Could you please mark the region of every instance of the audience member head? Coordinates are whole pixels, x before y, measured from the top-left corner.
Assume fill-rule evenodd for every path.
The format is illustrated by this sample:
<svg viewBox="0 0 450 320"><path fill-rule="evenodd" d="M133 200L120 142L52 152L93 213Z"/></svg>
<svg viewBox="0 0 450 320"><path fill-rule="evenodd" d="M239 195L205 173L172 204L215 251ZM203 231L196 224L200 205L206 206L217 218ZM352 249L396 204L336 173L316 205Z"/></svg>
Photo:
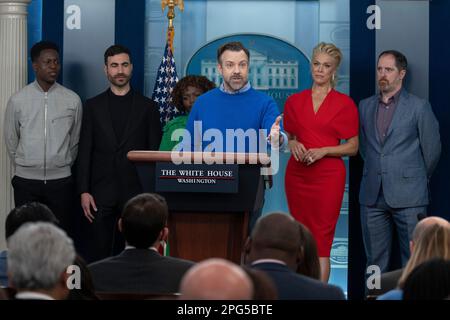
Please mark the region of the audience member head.
<svg viewBox="0 0 450 320"><path fill-rule="evenodd" d="M410 248L411 254L414 250L415 243L418 241L420 235L428 228L436 224L444 226L449 226L449 222L446 220L440 217L435 216L431 216L423 219L418 222L413 232L412 238L410 242Z"/></svg>
<svg viewBox="0 0 450 320"><path fill-rule="evenodd" d="M44 222L39 222L35 223L28 223L21 227L10 237L9 241L8 264L8 273L10 286L14 288L19 292L24 291L32 291L44 293L56 299L65 299L69 292L67 285L67 267L71 265L75 258L75 250L71 239L67 236L65 232L52 224Z"/></svg>
<svg viewBox="0 0 450 320"><path fill-rule="evenodd" d="M95 289L93 281L92 276L88 268L86 263L82 257L78 255L76 255L73 265L79 267L81 277L80 282L80 289L75 288L71 289L67 298L67 300L99 300L95 293Z"/></svg>
<svg viewBox="0 0 450 320"><path fill-rule="evenodd" d="M264 272L260 270L255 269L244 266L243 269L247 274L251 280L253 287L253 295L252 300L278 300L278 295L276 287L272 279Z"/></svg>
<svg viewBox="0 0 450 320"><path fill-rule="evenodd" d="M318 254L316 242L312 234L307 227L300 223L299 224L300 233L301 257L297 270L297 273L301 274L314 279L320 280L320 267Z"/></svg>
<svg viewBox="0 0 450 320"><path fill-rule="evenodd" d="M247 262L250 263L260 259L274 259L282 261L292 270L296 271L302 255L300 234L299 229L299 224L290 215L281 213L272 213L259 218L250 237L248 238L244 249Z"/></svg>
<svg viewBox="0 0 450 320"><path fill-rule="evenodd" d="M158 194L144 193L134 197L128 201L124 207L119 223L119 228L123 235L128 245L133 246L139 249L146 249L152 246L159 247L160 241L167 240L168 234L167 222L168 218L168 207L164 198Z"/></svg>
<svg viewBox="0 0 450 320"><path fill-rule="evenodd" d="M188 300L248 300L252 299L253 293L253 288L251 280L243 269L229 261L217 258L211 258L203 261L193 266L183 277L180 287L181 298Z"/></svg>
<svg viewBox="0 0 450 320"><path fill-rule="evenodd" d="M450 294L450 260L445 260L440 258L436 258L425 262L416 267L409 275L406 279L403 288L403 300L442 300L447 298Z"/></svg>
<svg viewBox="0 0 450 320"><path fill-rule="evenodd" d="M402 288L406 279L415 267L424 262L434 258L450 259L450 225L433 224L425 229L420 235L415 243L413 251L405 267L399 280L399 287Z"/></svg>
<svg viewBox="0 0 450 320"><path fill-rule="evenodd" d="M7 241L23 224L30 222L48 222L53 224L58 225L58 220L52 212L46 205L36 202L31 202L15 208L11 210L6 219L5 224L5 235Z"/></svg>
<svg viewBox="0 0 450 320"><path fill-rule="evenodd" d="M172 103L176 106L178 110L183 111L189 113L197 97L210 90L215 88L215 83L203 76L190 75L181 79L176 85L171 95L172 97Z"/></svg>

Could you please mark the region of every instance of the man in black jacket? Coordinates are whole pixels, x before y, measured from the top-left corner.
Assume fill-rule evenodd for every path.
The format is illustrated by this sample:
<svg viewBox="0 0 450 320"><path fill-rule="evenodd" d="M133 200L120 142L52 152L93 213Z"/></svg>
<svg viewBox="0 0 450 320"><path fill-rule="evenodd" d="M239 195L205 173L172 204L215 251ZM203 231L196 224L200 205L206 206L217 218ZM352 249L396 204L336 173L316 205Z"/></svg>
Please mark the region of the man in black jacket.
<svg viewBox="0 0 450 320"><path fill-rule="evenodd" d="M118 237L116 230L117 221L124 204L132 197L142 192L142 188L135 167L127 158L127 153L132 150L158 150L162 134L158 110L152 101L132 89L129 82L132 74L133 67L129 50L125 47L118 45L113 45L106 50L104 57L105 65L104 70L111 85L108 90L95 97L88 100L84 107L78 158L78 191L81 196L81 204L85 216L91 224L92 237L86 245L89 249L88 260L93 261L107 257L123 249L124 241Z"/></svg>
<svg viewBox="0 0 450 320"><path fill-rule="evenodd" d="M168 208L164 198L156 194L145 193L132 198L125 206L123 213L119 222L119 228L125 237L127 246L123 252L116 256L99 261L89 265L96 291L101 292L144 293L154 293L165 294L178 292L181 280L186 271L194 264L190 261L169 257L162 256L157 252L161 241L167 240L168 234L167 222L168 216Z"/></svg>
<svg viewBox="0 0 450 320"><path fill-rule="evenodd" d="M263 217L258 220L250 238L246 241L245 250L246 260L250 263L252 268L263 271L268 274L273 281L278 291L278 298L281 300L341 300L345 298L341 289L333 285L326 284L320 281L296 273L299 264L301 263L302 247L299 224L289 214L273 213Z"/></svg>

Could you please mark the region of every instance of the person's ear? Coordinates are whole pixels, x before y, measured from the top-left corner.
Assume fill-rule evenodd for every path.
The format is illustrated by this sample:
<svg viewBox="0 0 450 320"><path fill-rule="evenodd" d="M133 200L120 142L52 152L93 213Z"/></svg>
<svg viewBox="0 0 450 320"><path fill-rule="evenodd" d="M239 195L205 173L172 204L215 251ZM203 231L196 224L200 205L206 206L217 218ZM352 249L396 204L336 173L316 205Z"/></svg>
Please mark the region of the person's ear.
<svg viewBox="0 0 450 320"><path fill-rule="evenodd" d="M400 73L400 79L403 80L406 74L406 70L401 70Z"/></svg>
<svg viewBox="0 0 450 320"><path fill-rule="evenodd" d="M220 62L218 62L217 67L218 71L221 76L223 76L223 70Z"/></svg>
<svg viewBox="0 0 450 320"><path fill-rule="evenodd" d="M297 251L296 258L296 262L297 266L301 264L302 262L303 264L304 256L303 247L300 246Z"/></svg>
<svg viewBox="0 0 450 320"><path fill-rule="evenodd" d="M121 217L118 221L118 228L121 233L123 233L122 219Z"/></svg>
<svg viewBox="0 0 450 320"><path fill-rule="evenodd" d="M247 260L251 252L252 240L250 236L246 239L246 241L243 248L241 256L241 265L247 265L245 264L252 262Z"/></svg>
<svg viewBox="0 0 450 320"><path fill-rule="evenodd" d="M34 72L37 72L38 66L37 62L32 62L32 68Z"/></svg>
<svg viewBox="0 0 450 320"><path fill-rule="evenodd" d="M160 241L164 241L167 242L168 240L169 231L168 227L164 227L161 231L159 237Z"/></svg>
<svg viewBox="0 0 450 320"><path fill-rule="evenodd" d="M108 72L107 71L107 65L104 65L104 72L107 77Z"/></svg>

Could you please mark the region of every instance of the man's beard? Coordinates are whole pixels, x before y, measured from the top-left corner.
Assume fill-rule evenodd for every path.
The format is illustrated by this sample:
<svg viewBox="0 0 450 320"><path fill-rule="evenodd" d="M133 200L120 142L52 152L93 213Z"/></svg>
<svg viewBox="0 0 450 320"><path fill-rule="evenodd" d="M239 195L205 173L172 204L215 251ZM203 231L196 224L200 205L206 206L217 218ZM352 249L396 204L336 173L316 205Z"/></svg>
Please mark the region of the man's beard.
<svg viewBox="0 0 450 320"><path fill-rule="evenodd" d="M390 90L392 86L387 79L382 79L378 81L378 86L380 90L380 91L385 92L391 91Z"/></svg>
<svg viewBox="0 0 450 320"><path fill-rule="evenodd" d="M132 76L121 75L117 75L114 77L109 77L110 82L117 87L121 88L127 86L130 81L131 77ZM124 82L120 82L115 79L120 77L120 78L124 78L125 80Z"/></svg>

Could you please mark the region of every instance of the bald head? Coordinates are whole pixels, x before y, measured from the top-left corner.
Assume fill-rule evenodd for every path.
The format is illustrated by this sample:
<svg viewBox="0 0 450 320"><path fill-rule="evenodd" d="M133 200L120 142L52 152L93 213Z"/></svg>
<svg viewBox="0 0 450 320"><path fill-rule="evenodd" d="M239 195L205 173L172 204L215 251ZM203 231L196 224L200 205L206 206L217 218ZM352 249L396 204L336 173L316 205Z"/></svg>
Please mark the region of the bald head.
<svg viewBox="0 0 450 320"><path fill-rule="evenodd" d="M418 222L413 232L412 240L415 244L422 233L430 227L434 225L449 226L449 222L446 220L442 218L434 216L429 217L425 218L424 219Z"/></svg>
<svg viewBox="0 0 450 320"><path fill-rule="evenodd" d="M240 267L226 260L215 258L206 260L197 264L188 271L183 278L181 283L180 290L183 299L192 300L248 300L252 298L253 292L253 286L249 277Z"/></svg>

